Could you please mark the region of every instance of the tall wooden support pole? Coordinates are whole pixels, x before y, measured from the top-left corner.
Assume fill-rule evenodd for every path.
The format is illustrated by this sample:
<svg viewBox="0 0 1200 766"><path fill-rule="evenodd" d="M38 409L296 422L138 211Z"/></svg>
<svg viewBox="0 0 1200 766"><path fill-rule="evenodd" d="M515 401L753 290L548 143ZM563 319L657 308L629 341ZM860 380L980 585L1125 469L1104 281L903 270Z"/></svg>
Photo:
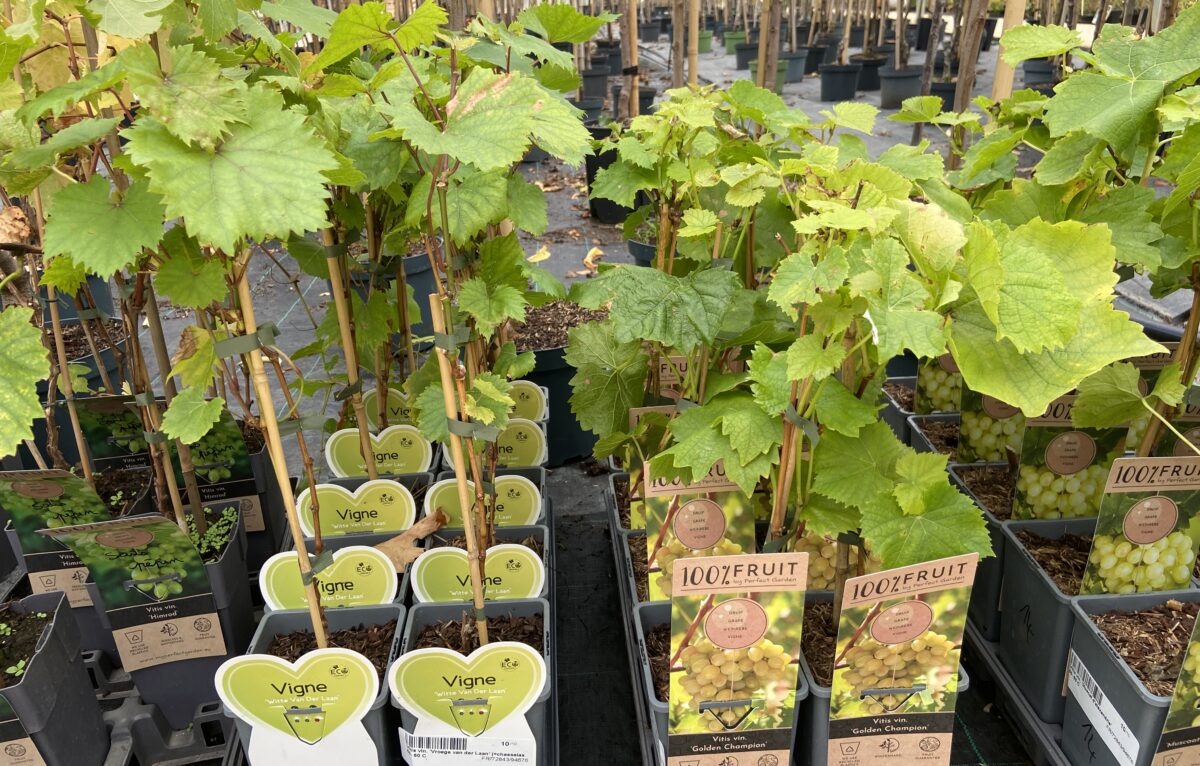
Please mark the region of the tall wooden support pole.
<svg viewBox="0 0 1200 766"><path fill-rule="evenodd" d="M687 28L688 32L687 47L687 81L689 85L698 85L698 45L700 26L700 0L687 0L688 9Z"/></svg>
<svg viewBox="0 0 1200 766"><path fill-rule="evenodd" d="M678 88L683 86L685 82L685 39L688 26L686 15L687 11L687 0L672 0L672 29L671 52L672 76L671 80L673 88Z"/></svg>
<svg viewBox="0 0 1200 766"><path fill-rule="evenodd" d="M622 19L622 36L624 40L622 47L623 62L625 66L625 71L623 92L627 100L627 109L623 111L631 118L638 115L639 109L639 78L637 74L639 33L638 26L638 0L626 0L626 11Z"/></svg>
<svg viewBox="0 0 1200 766"><path fill-rule="evenodd" d="M768 0L769 8L763 8L766 12L763 21L767 29L762 32L764 45L760 49L763 59L760 64L763 87L774 91L776 84L780 47L783 0Z"/></svg>
<svg viewBox="0 0 1200 766"><path fill-rule="evenodd" d="M310 617L318 648L326 648L328 644L315 581L310 576L311 568L288 471L274 403L260 350L256 348L247 355L255 391L259 404L260 417L271 463L280 492L296 551L302 579L308 583L304 589ZM238 275L237 292L246 334L253 336L258 330L247 273L249 260L248 254L238 259L236 266Z"/></svg>
<svg viewBox="0 0 1200 766"><path fill-rule="evenodd" d="M468 487L462 440L452 429L449 434L451 454L459 457L453 463L468 553L469 569L471 576L476 625L481 645L488 643L488 632L487 621L483 611L484 606L483 577L484 567L475 527L476 515L472 510L477 506ZM435 346L447 419L459 420L458 402L455 395L455 375L448 353L439 346ZM434 294L428 297L434 331L441 334L446 334L446 306L438 295ZM453 366L458 366L458 360L454 359Z"/></svg>
<svg viewBox="0 0 1200 766"><path fill-rule="evenodd" d="M997 59L991 98L998 101L1008 98L1012 93L1014 77L1014 68L1003 60L1004 47L1001 43L1000 54ZM1024 17L1026 12L1027 0L1007 0L1003 22L1003 33L1024 23Z"/></svg>

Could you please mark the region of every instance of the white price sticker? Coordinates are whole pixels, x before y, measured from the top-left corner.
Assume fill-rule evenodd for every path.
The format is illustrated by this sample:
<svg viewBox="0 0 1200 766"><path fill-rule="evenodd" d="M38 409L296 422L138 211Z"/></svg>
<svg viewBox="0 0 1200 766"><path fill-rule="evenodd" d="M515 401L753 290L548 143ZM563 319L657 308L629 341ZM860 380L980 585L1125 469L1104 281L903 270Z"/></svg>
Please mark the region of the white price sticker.
<svg viewBox="0 0 1200 766"><path fill-rule="evenodd" d="M1077 655L1071 650L1068 666L1068 688L1086 716L1111 752L1115 760L1124 766L1132 766L1136 763L1140 747L1138 739L1124 721Z"/></svg>
<svg viewBox="0 0 1200 766"><path fill-rule="evenodd" d="M408 763L415 766L535 766L537 752L536 741L531 737L471 737L436 734L411 734L401 728L399 732L403 754Z"/></svg>

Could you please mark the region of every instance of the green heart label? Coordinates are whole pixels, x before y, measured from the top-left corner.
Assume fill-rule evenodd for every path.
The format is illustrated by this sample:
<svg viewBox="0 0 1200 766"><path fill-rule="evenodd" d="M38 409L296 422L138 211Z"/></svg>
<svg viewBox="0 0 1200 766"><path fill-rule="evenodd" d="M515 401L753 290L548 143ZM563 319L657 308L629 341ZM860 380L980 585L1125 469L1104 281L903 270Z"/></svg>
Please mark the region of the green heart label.
<svg viewBox="0 0 1200 766"><path fill-rule="evenodd" d="M345 724L358 724L378 695L379 678L370 661L358 653L346 649L328 648L311 651L294 664L273 656L252 654L231 658L218 668L215 679L216 688L224 705L239 718L255 727L269 727L309 745L315 745Z"/></svg>
<svg viewBox="0 0 1200 766"><path fill-rule="evenodd" d="M386 421L389 426L397 424L409 424L413 423L407 395L404 391L388 387L387 391L386 414ZM379 392L374 386L363 392L363 403L369 428L374 432L378 431L380 422L379 411Z"/></svg>
<svg viewBox="0 0 1200 766"><path fill-rule="evenodd" d="M387 604L395 600L398 588L397 572L391 560L377 549L367 546L348 546L332 553L332 563L313 576L323 607L342 607ZM269 558L260 569L259 586L267 605L271 610L300 609L308 608L296 551L285 551Z"/></svg>
<svg viewBox="0 0 1200 766"><path fill-rule="evenodd" d="M545 433L539 424L527 419L511 417L507 427L502 431L497 440L497 466L504 468L531 467L544 465L547 459L547 443ZM453 455L448 445L444 445L445 455ZM452 464L456 462L452 457L446 461Z"/></svg>
<svg viewBox="0 0 1200 766"><path fill-rule="evenodd" d="M536 485L527 478L517 475L496 476L494 484L496 494L495 509L495 522L497 526L521 526L534 524L541 513L541 495ZM448 516L447 527L456 528L464 526L456 479L447 479L435 483L426 494L424 502L424 514L429 515L439 508ZM474 483L468 479L467 484L470 495L474 498Z"/></svg>
<svg viewBox="0 0 1200 766"><path fill-rule="evenodd" d="M534 421L545 420L548 415L548 400L545 392L539 385L527 380L512 381L512 387L509 393L515 404L513 412L513 416Z"/></svg>
<svg viewBox="0 0 1200 766"><path fill-rule="evenodd" d="M541 692L546 679L546 665L541 654L525 644L514 642L496 642L479 648L466 657L449 649L433 648L415 650L398 658L388 670L389 687L397 703L421 719L441 721L468 736L481 735L505 721L524 714L534 703Z"/></svg>
<svg viewBox="0 0 1200 766"><path fill-rule="evenodd" d="M487 549L484 576L484 593L487 600L492 601L539 597L545 583L545 566L536 552L524 545L505 543ZM415 561L410 571L413 590L418 600L424 602L446 602L469 601L473 598L468 552L454 547L430 549Z"/></svg>
<svg viewBox="0 0 1200 766"><path fill-rule="evenodd" d="M416 510L415 501L409 489L397 481L386 479L364 481L354 492L335 484L318 484L315 488L322 534L328 536L368 533L399 532L408 529L415 521ZM296 500L302 530L307 538L315 535L312 510L314 487L302 491Z"/></svg>
<svg viewBox="0 0 1200 766"><path fill-rule="evenodd" d="M431 445L413 425L402 424L390 426L377 435L370 435L378 474L406 474L427 471L432 461L433 453ZM326 443L325 452L327 462L334 475L341 478L367 475L366 466L360 450L359 433L357 429L343 429L332 434Z"/></svg>

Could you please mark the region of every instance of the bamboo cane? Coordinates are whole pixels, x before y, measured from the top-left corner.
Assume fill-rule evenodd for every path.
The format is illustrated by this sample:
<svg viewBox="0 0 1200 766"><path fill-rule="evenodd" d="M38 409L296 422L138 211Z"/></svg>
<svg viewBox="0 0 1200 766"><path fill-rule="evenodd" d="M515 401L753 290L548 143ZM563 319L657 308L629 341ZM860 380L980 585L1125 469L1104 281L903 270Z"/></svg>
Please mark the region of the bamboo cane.
<svg viewBox="0 0 1200 766"><path fill-rule="evenodd" d="M328 256L326 260L337 314L347 374L348 385L353 391L350 397L351 406L356 419L361 451L369 480L379 479L370 432L361 395L359 369L352 325L352 319L342 274L340 259L336 256ZM322 231L322 237L326 247L334 245L332 229L327 228Z"/></svg>
<svg viewBox="0 0 1200 766"><path fill-rule="evenodd" d="M700 4L699 0L688 0L687 5L688 9L687 28L688 32L687 49L687 79L688 85L698 85L698 52Z"/></svg>
<svg viewBox="0 0 1200 766"><path fill-rule="evenodd" d="M484 613L483 576L483 553L479 551L473 515L470 511L473 504L467 484L466 469L461 458L463 454L462 441L458 435L450 430L449 439L452 454L461 457L453 463L467 546L475 611L475 619L481 646L488 643L488 630L486 617ZM455 395L455 378L447 352L439 346L435 347L439 368L445 409L448 420L459 420L458 404ZM435 294L428 296L433 327L438 334L446 334L445 303Z"/></svg>
<svg viewBox="0 0 1200 766"><path fill-rule="evenodd" d="M302 580L306 582L304 589L308 608L318 648L326 648L328 644L316 585L311 576L311 566L308 553L304 543L304 534L300 524L280 433L274 403L260 350L256 348L247 354L253 382L258 400L264 435L296 550ZM249 252L239 257L235 265L237 276L236 288L246 334L253 336L258 330L248 278Z"/></svg>
<svg viewBox="0 0 1200 766"><path fill-rule="evenodd" d="M1014 68L1006 62L1003 57L1004 50L1003 43L1001 43L1000 54L997 58L996 67L991 95L992 99L998 101L1008 98L1012 93L1014 74ZM1003 32L1007 31L1023 24L1027 4L1026 0L1007 0L1003 22Z"/></svg>

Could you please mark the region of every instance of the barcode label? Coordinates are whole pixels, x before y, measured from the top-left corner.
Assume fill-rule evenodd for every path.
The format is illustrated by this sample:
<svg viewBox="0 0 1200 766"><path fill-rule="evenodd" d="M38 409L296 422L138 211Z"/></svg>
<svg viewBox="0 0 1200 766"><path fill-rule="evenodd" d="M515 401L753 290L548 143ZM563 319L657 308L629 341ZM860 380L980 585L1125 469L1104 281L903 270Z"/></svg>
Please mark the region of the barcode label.
<svg viewBox="0 0 1200 766"><path fill-rule="evenodd" d="M418 733L411 733L401 729L399 733L402 751L406 761L413 766L463 766L468 763L477 766L534 766L537 761L537 746L526 725L524 732L506 731L512 736L501 736L496 732L488 732L488 736L468 737L452 736L445 726L426 727L418 723Z"/></svg>
<svg viewBox="0 0 1200 766"><path fill-rule="evenodd" d="M1068 690L1111 753L1112 759L1123 766L1133 766L1137 761L1140 745L1138 739L1121 717L1082 661L1072 650L1070 654L1067 669Z"/></svg>
<svg viewBox="0 0 1200 766"><path fill-rule="evenodd" d="M468 746L468 740L465 738L443 737L425 737L413 736L410 741L410 747L418 749L427 749L447 751L465 751Z"/></svg>

